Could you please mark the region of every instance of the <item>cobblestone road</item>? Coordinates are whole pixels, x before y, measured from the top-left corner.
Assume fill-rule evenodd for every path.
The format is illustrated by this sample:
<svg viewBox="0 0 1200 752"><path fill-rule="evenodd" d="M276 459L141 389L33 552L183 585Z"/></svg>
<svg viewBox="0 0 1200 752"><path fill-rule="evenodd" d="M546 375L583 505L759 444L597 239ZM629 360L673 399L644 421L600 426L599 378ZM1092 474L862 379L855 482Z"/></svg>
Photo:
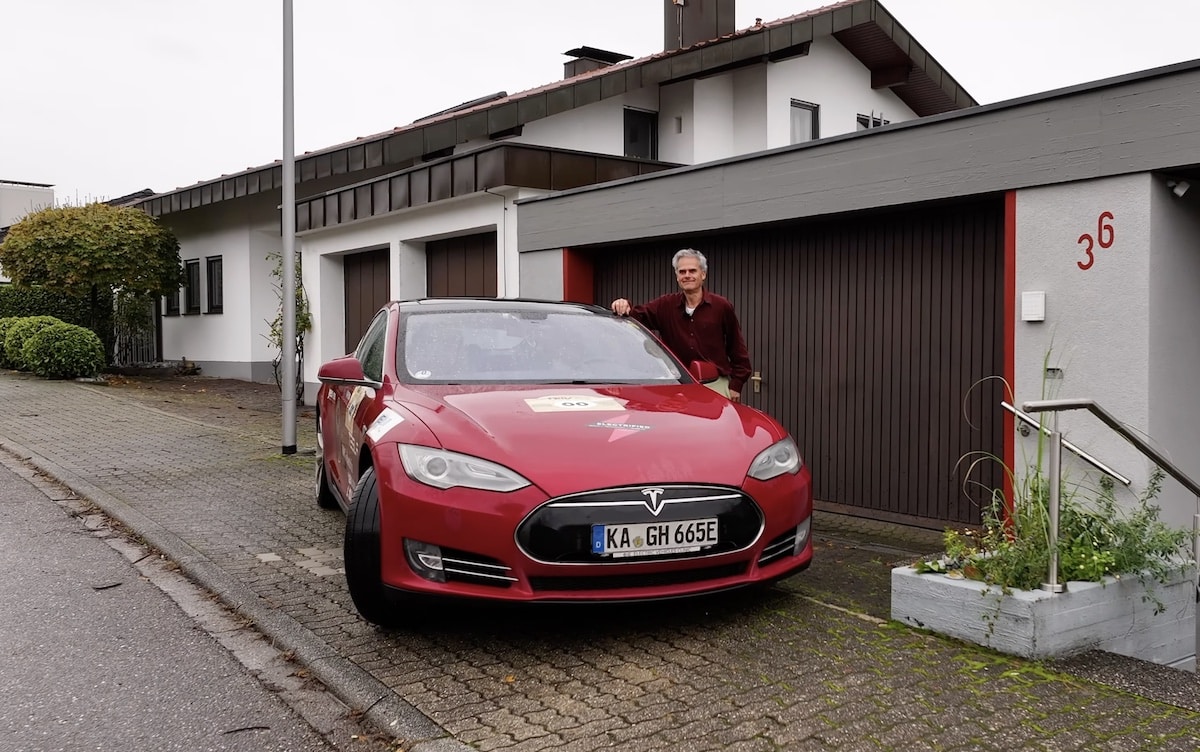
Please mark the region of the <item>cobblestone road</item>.
<svg viewBox="0 0 1200 752"><path fill-rule="evenodd" d="M439 748L518 751L627 749L650 750L1195 750L1200 748L1200 713L1037 665L886 623L886 568L900 553L822 543L812 569L774 588L660 605L575 608L446 607L410 613L411 630L381 632L357 617L344 586L340 556L343 516L316 508L311 491L312 457L279 455L278 417L228 414L218 405L187 418L118 388L37 379L0 371L0 447L42 468L150 538L179 540L183 569L230 585L218 594L234 606L253 600L274 615L258 626L267 633L289 630L329 652L318 660L341 660L393 691L398 708L411 707L433 723L418 734ZM298 426L298 446L313 447L311 420Z"/></svg>

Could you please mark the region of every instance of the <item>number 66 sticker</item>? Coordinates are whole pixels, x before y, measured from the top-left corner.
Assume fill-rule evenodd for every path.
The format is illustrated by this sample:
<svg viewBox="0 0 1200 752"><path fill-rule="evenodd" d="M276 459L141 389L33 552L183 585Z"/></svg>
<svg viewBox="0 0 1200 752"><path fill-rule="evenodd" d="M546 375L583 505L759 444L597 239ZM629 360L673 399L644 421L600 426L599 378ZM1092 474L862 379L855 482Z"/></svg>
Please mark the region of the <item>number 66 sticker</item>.
<svg viewBox="0 0 1200 752"><path fill-rule="evenodd" d="M1081 234L1076 243L1085 246L1083 251L1087 258L1086 263L1082 261L1077 262L1077 266L1082 270L1089 270L1095 262L1093 251L1096 245L1103 249L1107 249L1112 246L1115 239L1115 231L1111 222L1114 218L1113 212L1105 211L1099 215L1097 222L1097 232L1095 237L1088 233Z"/></svg>

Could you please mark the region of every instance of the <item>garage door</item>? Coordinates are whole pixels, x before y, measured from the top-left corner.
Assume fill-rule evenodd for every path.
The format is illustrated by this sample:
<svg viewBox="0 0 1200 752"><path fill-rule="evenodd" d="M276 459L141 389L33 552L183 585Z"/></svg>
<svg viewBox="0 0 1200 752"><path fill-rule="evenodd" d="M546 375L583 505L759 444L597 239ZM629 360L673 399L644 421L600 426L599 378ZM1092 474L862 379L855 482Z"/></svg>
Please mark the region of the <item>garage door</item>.
<svg viewBox="0 0 1200 752"><path fill-rule="evenodd" d="M495 233L482 233L426 243L427 284L427 294L432 297L467 296L495 297L497 293L497 247Z"/></svg>
<svg viewBox="0 0 1200 752"><path fill-rule="evenodd" d="M973 457L1002 456L1001 382L993 377L1002 374L1002 200L772 227L754 231L593 250L597 302L605 303L619 296L641 301L675 289L669 258L679 247L696 247L709 258L709 289L731 298L740 315L755 368L762 377L758 394L748 385L745 401L780 418L796 438L814 475L815 495L821 507L862 516L940 527L944 523L977 524L989 488L999 488L1004 477L995 462L980 463L964 490L964 472Z"/></svg>
<svg viewBox="0 0 1200 752"><path fill-rule="evenodd" d="M348 353L354 349L375 315L390 300L389 249L383 249L352 254L343 256L345 308L345 348Z"/></svg>

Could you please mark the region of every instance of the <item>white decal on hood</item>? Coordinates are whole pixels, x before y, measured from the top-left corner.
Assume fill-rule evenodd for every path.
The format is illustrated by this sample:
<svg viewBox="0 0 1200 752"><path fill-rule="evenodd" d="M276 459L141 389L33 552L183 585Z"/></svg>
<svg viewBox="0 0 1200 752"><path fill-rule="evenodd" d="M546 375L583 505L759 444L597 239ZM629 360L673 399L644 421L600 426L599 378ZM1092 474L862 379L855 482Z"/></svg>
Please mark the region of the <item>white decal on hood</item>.
<svg viewBox="0 0 1200 752"><path fill-rule="evenodd" d="M404 417L390 408L385 408L372 423L366 432L368 437L374 442L378 442L391 428L404 422Z"/></svg>
<svg viewBox="0 0 1200 752"><path fill-rule="evenodd" d="M611 419L589 424L589 427L611 429L612 433L608 440L610 443L642 431L650 430L652 426L642 424L628 423L629 415L625 414Z"/></svg>
<svg viewBox="0 0 1200 752"><path fill-rule="evenodd" d="M616 398L587 394L585 395L570 395L548 396L529 398L525 400L531 409L536 412L577 411L619 411L625 409Z"/></svg>

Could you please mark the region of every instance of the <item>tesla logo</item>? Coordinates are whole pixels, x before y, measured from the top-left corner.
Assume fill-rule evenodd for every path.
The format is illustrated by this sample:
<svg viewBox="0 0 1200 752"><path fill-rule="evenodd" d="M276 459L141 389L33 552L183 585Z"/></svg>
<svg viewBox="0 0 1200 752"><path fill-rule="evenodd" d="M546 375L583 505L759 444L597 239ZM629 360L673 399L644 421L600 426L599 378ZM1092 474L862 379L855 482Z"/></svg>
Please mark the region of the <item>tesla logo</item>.
<svg viewBox="0 0 1200 752"><path fill-rule="evenodd" d="M658 516L662 509L664 504L662 496L665 491L663 488L655 487L642 489L641 493L646 497L644 504L647 508L654 516Z"/></svg>

